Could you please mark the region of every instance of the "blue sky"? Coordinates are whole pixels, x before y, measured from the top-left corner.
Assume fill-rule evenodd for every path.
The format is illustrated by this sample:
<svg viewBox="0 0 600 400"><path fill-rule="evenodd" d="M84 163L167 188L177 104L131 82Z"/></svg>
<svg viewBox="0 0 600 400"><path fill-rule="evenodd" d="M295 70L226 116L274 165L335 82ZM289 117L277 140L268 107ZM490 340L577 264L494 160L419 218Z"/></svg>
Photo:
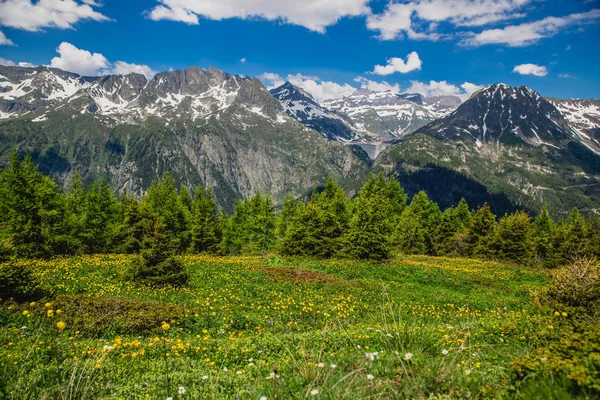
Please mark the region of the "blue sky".
<svg viewBox="0 0 600 400"><path fill-rule="evenodd" d="M456 94L465 97L478 86L500 82L512 85L528 85L548 97L600 98L600 0L294 0L0 0L0 63L8 64L52 65L83 74L142 72L149 76L156 72L193 66L215 67L230 73L262 77L266 85L273 86L289 78L321 99L346 95L360 86L399 91L416 91L426 94Z"/></svg>

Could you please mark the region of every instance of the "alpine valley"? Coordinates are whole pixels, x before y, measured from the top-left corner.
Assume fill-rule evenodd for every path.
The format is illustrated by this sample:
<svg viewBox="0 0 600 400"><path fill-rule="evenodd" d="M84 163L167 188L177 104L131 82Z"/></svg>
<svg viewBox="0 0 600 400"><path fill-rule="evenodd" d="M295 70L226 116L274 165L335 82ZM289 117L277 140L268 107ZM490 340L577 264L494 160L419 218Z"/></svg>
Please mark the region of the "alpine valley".
<svg viewBox="0 0 600 400"><path fill-rule="evenodd" d="M149 81L139 74L86 77L46 67L29 68L1 66L0 71L0 168L6 167L11 152L30 153L42 171L53 176L66 189L75 170L88 182L104 178L116 192L140 195L167 170L177 182L192 189L199 185L213 186L221 206L229 211L236 199L249 196L256 191L270 193L279 205L286 195L305 196L331 176L352 194L372 172L396 176L410 196L422 189L442 207L456 204L463 196L473 208L487 201L498 215L520 207L535 213L545 202L556 215L563 215L575 206L589 215L600 210L600 102L596 100L565 100L545 98L530 88L494 84L478 91L465 101L453 96L425 97L419 94L401 94L360 89L348 97L319 102L306 91L288 82L269 91L259 79L231 75L216 69L191 68L158 74Z"/></svg>

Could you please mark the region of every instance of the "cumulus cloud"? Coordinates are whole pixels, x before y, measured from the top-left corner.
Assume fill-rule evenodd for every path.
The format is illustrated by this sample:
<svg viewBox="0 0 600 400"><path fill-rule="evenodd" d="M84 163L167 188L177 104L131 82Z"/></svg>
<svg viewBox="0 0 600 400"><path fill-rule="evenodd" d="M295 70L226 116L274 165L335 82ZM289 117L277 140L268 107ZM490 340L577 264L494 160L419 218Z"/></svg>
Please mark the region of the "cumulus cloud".
<svg viewBox="0 0 600 400"><path fill-rule="evenodd" d="M417 52L413 51L406 57L406 62L401 58L394 57L387 60L387 65L384 66L380 65L376 65L372 74L381 75L390 75L397 72L402 73L407 73L416 70L421 70L422 66L422 62Z"/></svg>
<svg viewBox="0 0 600 400"><path fill-rule="evenodd" d="M325 100L345 97L350 95L357 89L351 85L345 84L341 85L335 82L329 81L323 81L314 76L307 76L300 74L292 75L288 75L285 79L278 74L268 72L261 75L260 78L267 86L270 89L280 86L287 81L303 89L312 95L317 101L321 102Z"/></svg>
<svg viewBox="0 0 600 400"><path fill-rule="evenodd" d="M542 20L509 26L499 29L493 29L485 30L477 34L472 34L460 43L469 46L478 46L490 44L496 44L507 45L511 47L521 47L530 45L535 43L542 39L554 36L564 29L574 25L581 25L597 22L600 18L600 9L594 9L588 12L572 14L562 17L547 17Z"/></svg>
<svg viewBox="0 0 600 400"><path fill-rule="evenodd" d="M371 11L368 6L369 0L307 0L292 2L277 0L262 0L258 1L240 0L158 0L159 4L147 12L148 17L153 20L169 20L178 21L190 24L199 24L199 17L217 20L236 18L246 19L253 18L258 18L302 26L310 30L323 33L329 25L334 25L340 19L344 17L352 17L367 14Z"/></svg>
<svg viewBox="0 0 600 400"><path fill-rule="evenodd" d="M397 3L389 3L383 13L370 15L367 19L367 28L379 32L379 38L383 40L392 40L401 38L437 40L447 37L435 31L440 22L447 22L456 26L470 27L487 25L498 22L523 17L524 13L518 12L533 0L414 0L409 2Z"/></svg>
<svg viewBox="0 0 600 400"><path fill-rule="evenodd" d="M245 64L247 60L245 59L247 58L241 58L240 61L242 64Z"/></svg>
<svg viewBox="0 0 600 400"><path fill-rule="evenodd" d="M541 66L534 64L522 64L514 67L513 72L518 73L522 75L533 75L539 77L545 77L548 73L546 66Z"/></svg>
<svg viewBox="0 0 600 400"><path fill-rule="evenodd" d="M370 80L361 76L359 76L354 79L354 81L360 84L361 88L367 89L375 91L390 91L394 93L400 93L400 86L397 84L391 84L385 81L378 82Z"/></svg>
<svg viewBox="0 0 600 400"><path fill-rule="evenodd" d="M0 25L31 31L38 31L44 28L58 28L63 29L72 28L74 24L81 20L107 21L109 18L101 13L94 10L91 6L98 6L97 2L88 0L82 3L72 0L39 0L35 2L31 0L2 0L0 3Z"/></svg>
<svg viewBox="0 0 600 400"><path fill-rule="evenodd" d="M122 61L118 61L111 63L106 57L99 53L92 53L89 51L80 49L73 45L67 42L62 42L57 49L59 56L55 57L51 60L50 66L56 68L72 72L86 76L94 76L112 74L124 75L132 73L137 73L145 75L148 79L152 78L157 72L146 65L132 64Z"/></svg>
<svg viewBox="0 0 600 400"><path fill-rule="evenodd" d="M0 32L0 45L5 45L14 46L14 43L8 38L5 35L1 30Z"/></svg>
<svg viewBox="0 0 600 400"><path fill-rule="evenodd" d="M446 81L436 81L432 80L428 83L416 81L411 81L411 86L405 90L405 93L419 93L426 97L437 96L459 96L463 101L467 99L475 92L484 87L468 82L463 83L460 87L449 83Z"/></svg>
<svg viewBox="0 0 600 400"><path fill-rule="evenodd" d="M62 42L56 50L59 54L59 57L54 57L51 61L50 66L56 68L84 75L92 76L99 75L101 70L106 70L110 68L110 63L101 53L92 53L86 50L82 50L67 42Z"/></svg>
<svg viewBox="0 0 600 400"><path fill-rule="evenodd" d="M102 71L106 74L126 75L132 73L142 74L149 80L157 74L158 72L146 65L128 63L121 61L116 61L113 65L108 71Z"/></svg>

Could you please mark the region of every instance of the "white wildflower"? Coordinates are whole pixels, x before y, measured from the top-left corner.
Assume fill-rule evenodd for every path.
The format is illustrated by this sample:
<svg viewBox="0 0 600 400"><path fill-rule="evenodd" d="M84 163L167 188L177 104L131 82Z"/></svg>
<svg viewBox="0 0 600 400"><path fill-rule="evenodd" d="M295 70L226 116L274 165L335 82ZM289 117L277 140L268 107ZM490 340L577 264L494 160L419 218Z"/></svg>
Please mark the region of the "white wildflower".
<svg viewBox="0 0 600 400"><path fill-rule="evenodd" d="M178 389L178 393L181 395L185 394L186 392L186 391L184 386L180 386Z"/></svg>
<svg viewBox="0 0 600 400"><path fill-rule="evenodd" d="M410 353L406 353L404 356L404 360L408 361L412 359L413 358L413 354L409 352Z"/></svg>
<svg viewBox="0 0 600 400"><path fill-rule="evenodd" d="M318 395L319 391L317 389L313 389L310 393L313 397L314 396Z"/></svg>
<svg viewBox="0 0 600 400"><path fill-rule="evenodd" d="M367 377L368 380L373 380L374 378L375 377L371 374L368 374Z"/></svg>
<svg viewBox="0 0 600 400"><path fill-rule="evenodd" d="M318 366L318 368L324 368L325 366L325 364L323 363L319 363Z"/></svg>
<svg viewBox="0 0 600 400"><path fill-rule="evenodd" d="M442 353L444 356L448 354L450 352L446 349L444 349L443 348Z"/></svg>

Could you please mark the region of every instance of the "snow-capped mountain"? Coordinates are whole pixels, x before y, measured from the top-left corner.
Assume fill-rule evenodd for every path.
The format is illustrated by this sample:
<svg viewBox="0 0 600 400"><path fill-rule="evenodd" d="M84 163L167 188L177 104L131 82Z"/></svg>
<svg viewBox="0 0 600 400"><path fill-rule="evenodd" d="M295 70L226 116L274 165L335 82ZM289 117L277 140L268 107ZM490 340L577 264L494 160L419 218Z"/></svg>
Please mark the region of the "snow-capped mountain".
<svg viewBox="0 0 600 400"><path fill-rule="evenodd" d="M351 120L347 117L336 113L322 106L307 92L289 82L269 91L280 103L286 113L306 126L316 130L329 140L346 141L351 141L357 139L357 135L354 128L351 125Z"/></svg>
<svg viewBox="0 0 600 400"><path fill-rule="evenodd" d="M561 112L554 104L542 97L535 91L530 88L523 86L516 88L500 83L485 88L479 91L449 115L433 122L418 131L443 140L459 140L466 143L473 143L478 147L488 143L498 142L509 145L527 144L535 146L548 146L559 148L574 140L583 144L590 149L596 152L600 151L600 143L595 139L573 127Z"/></svg>
<svg viewBox="0 0 600 400"><path fill-rule="evenodd" d="M0 67L0 118L26 116L37 122L44 121L51 114L57 112L87 113L100 117L108 117L115 123L139 124L149 118L157 118L169 122L173 120L195 121L212 117L233 106L241 108L240 119L243 114L264 116L273 123L285 123L288 119L260 81L250 78L242 78L211 68L205 70L194 67L181 71L158 73L150 82L141 74L117 75L89 78L44 67L32 68Z"/></svg>
<svg viewBox="0 0 600 400"><path fill-rule="evenodd" d="M577 132L581 137L589 136L591 140L600 140L600 101L592 99L584 100L573 99L563 100L551 98L549 101L562 113L564 117Z"/></svg>
<svg viewBox="0 0 600 400"><path fill-rule="evenodd" d="M454 110L460 103L460 98L447 96L432 98L426 98L419 94L396 94L389 91L381 92L365 89L360 89L346 98L324 101L323 106L348 116L361 135L375 141L384 141L402 137L410 134L430 122Z"/></svg>

